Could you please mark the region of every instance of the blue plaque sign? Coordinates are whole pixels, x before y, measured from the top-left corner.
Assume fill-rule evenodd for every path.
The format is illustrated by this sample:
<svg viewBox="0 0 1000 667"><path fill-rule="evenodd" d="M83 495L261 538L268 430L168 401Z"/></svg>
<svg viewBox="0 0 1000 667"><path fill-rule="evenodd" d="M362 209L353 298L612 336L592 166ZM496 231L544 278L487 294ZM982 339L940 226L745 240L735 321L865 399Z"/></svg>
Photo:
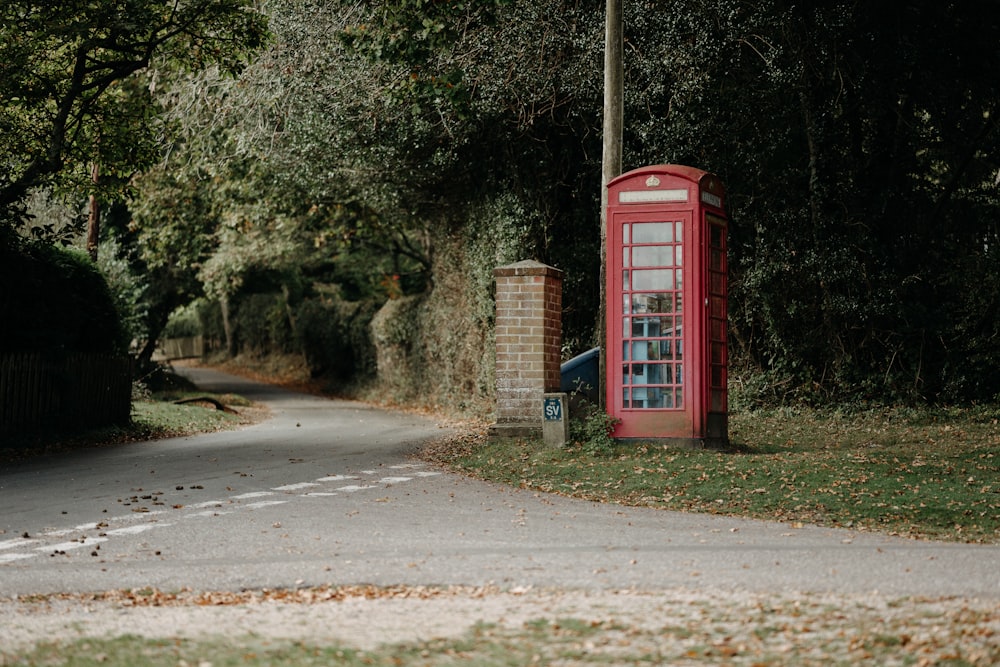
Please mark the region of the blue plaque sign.
<svg viewBox="0 0 1000 667"><path fill-rule="evenodd" d="M544 400L544 417L545 421L562 421L563 417L562 412L562 401L558 398L552 398L546 397Z"/></svg>

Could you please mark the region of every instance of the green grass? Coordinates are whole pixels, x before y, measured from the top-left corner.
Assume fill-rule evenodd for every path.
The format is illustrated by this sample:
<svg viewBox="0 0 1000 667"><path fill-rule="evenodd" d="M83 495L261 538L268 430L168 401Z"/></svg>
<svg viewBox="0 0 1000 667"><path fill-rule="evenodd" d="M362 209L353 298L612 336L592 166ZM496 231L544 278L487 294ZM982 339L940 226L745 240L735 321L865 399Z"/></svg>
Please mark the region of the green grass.
<svg viewBox="0 0 1000 667"><path fill-rule="evenodd" d="M891 409L850 413L812 410L781 410L731 414L730 426L731 451L684 450L654 443L618 444L606 457L580 441L560 450L547 449L537 441L521 440L469 443L435 449L431 456L453 468L493 481L605 502L835 526L927 538L994 543L1000 540L1000 433L998 408L925 410Z"/></svg>
<svg viewBox="0 0 1000 667"><path fill-rule="evenodd" d="M231 394L220 395L189 391L173 391L153 394L133 400L130 424L100 428L80 433L46 433L14 438L0 443L0 455L10 459L83 448L149 440L231 429L256 421L263 414L262 410L243 397ZM176 400L209 396L236 411L231 413L219 410L209 403L196 403L176 404Z"/></svg>
<svg viewBox="0 0 1000 667"><path fill-rule="evenodd" d="M228 429L247 422L241 415L252 405L246 398L231 394L218 395L201 392L171 392L153 395L149 400L134 401L132 411L132 427L136 433L149 437L162 437ZM228 407L235 409L236 413L225 412L208 403L192 403L178 404L174 401L200 397L213 398Z"/></svg>

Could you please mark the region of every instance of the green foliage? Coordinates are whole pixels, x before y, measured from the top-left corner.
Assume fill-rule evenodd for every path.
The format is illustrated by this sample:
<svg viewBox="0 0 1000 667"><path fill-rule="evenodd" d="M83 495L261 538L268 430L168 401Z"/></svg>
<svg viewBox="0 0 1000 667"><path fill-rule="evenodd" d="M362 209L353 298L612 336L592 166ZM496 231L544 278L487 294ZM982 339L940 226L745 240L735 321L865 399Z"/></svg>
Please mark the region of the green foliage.
<svg viewBox="0 0 1000 667"><path fill-rule="evenodd" d="M111 235L102 241L97 264L109 287L117 311L120 315L124 332L128 340L142 340L145 336L145 325L148 309L148 298L145 277L137 274L135 265L127 257L128 252L119 240Z"/></svg>
<svg viewBox="0 0 1000 667"><path fill-rule="evenodd" d="M136 219L152 266L171 267L177 290L240 300L251 276L276 271L309 293L313 284L336 284L350 300L426 293L409 347L414 381L435 383L435 395L491 395L492 268L530 257L564 269L564 340L570 353L593 346L598 309L602 2L395 2L372 5L267 0L273 42L235 81L212 69L184 77L157 76L156 97L176 138L169 163L142 179ZM721 0L626 8L626 165L669 162L692 164L718 173L727 187L730 214L730 320L736 403L985 400L1000 394L1000 308L997 172L997 82L981 73L997 62L997 25L979 22L977 4L949 11L924 0L902 9L825 0L807 7L778 1ZM934 43L951 44L943 59Z"/></svg>
<svg viewBox="0 0 1000 667"><path fill-rule="evenodd" d="M374 301L354 302L345 301L336 292L306 299L296 309L296 338L299 348L305 356L311 372L314 376L325 376L340 384L345 384L358 379L369 379L375 372L375 352L369 329L375 310Z"/></svg>
<svg viewBox="0 0 1000 667"><path fill-rule="evenodd" d="M120 195L137 169L149 168L157 158L160 131L150 85L135 78L158 57L174 66L201 69L214 63L234 72L254 49L261 47L266 33L261 15L253 11L246 0L193 0L179 4L157 0L137 0L124 3L94 3L81 0L9 0L0 7L0 159L7 167L0 178L0 207L5 221L16 222L18 206L32 188L53 184L84 192L99 188L108 196ZM91 164L100 164L100 184L93 184Z"/></svg>
<svg viewBox="0 0 1000 667"><path fill-rule="evenodd" d="M201 318L198 306L199 302L195 301L176 310L171 314L167 323L162 332L162 336L166 338L175 338L190 337L202 335L204 328L201 322Z"/></svg>
<svg viewBox="0 0 1000 667"><path fill-rule="evenodd" d="M0 320L6 324L0 331L0 349L7 351L55 351L116 352L125 350L127 342L114 299L104 278L86 255L78 250L66 250L36 242L22 243L10 237L7 241L0 240L0 281L5 287L0 295Z"/></svg>
<svg viewBox="0 0 1000 667"><path fill-rule="evenodd" d="M231 317L237 348L255 354L265 354L270 351L285 352L292 350L294 338L284 298L280 293L266 292L245 294L232 306Z"/></svg>
<svg viewBox="0 0 1000 667"><path fill-rule="evenodd" d="M598 406L582 401L581 406L582 414L578 417L574 416L570 423L570 437L574 444L578 444L584 453L595 458L606 457L611 457L615 451L614 431L620 420L613 418Z"/></svg>

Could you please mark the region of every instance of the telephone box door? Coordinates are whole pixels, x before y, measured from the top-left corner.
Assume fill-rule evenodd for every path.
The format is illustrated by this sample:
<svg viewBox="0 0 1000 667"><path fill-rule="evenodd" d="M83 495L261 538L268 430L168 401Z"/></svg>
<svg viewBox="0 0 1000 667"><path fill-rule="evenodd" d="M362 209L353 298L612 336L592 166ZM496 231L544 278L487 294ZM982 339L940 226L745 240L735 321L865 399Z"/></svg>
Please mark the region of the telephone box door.
<svg viewBox="0 0 1000 667"><path fill-rule="evenodd" d="M621 420L614 435L619 438L668 439L691 444L724 445L727 440L726 369L726 273L725 250L726 221L722 208L722 189L715 176L689 167L663 165L632 171L609 183L607 270L607 312L606 403L608 414Z"/></svg>

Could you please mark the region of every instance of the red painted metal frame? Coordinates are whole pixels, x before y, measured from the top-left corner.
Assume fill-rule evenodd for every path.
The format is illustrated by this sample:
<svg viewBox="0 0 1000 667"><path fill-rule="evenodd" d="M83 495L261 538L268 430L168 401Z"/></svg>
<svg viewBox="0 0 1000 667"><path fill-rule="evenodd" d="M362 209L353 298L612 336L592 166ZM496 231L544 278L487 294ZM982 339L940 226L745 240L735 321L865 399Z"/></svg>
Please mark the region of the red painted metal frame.
<svg viewBox="0 0 1000 667"><path fill-rule="evenodd" d="M678 165L655 165L628 172L609 183L607 253L606 407L609 414L621 421L615 432L616 438L670 439L714 445L728 443L726 379L728 358L726 346L727 266L725 242L728 220L724 210L724 191L718 178L704 170ZM647 289L626 289L625 279L635 279L634 238L624 239L625 224L634 232L634 224L680 222L683 228L681 240L681 326L672 328L669 335L648 335L650 318L641 320L647 334L634 341L631 293L671 295L671 286L664 284ZM633 370L652 378L651 366L656 366L658 379L665 368L675 372L677 362L682 366L682 401L678 408L673 400L670 407L634 407L634 396L663 395L674 383L631 383ZM634 359L637 343L646 342L657 358ZM652 387L662 391L632 393L632 402L626 407L623 390L630 388ZM682 356L677 360L675 338L680 328ZM657 317L658 322L677 322L676 312L669 314L673 320ZM673 356L665 360L660 356L663 349L672 350ZM638 361L652 361L656 363L630 365ZM628 354L623 345L630 340Z"/></svg>

